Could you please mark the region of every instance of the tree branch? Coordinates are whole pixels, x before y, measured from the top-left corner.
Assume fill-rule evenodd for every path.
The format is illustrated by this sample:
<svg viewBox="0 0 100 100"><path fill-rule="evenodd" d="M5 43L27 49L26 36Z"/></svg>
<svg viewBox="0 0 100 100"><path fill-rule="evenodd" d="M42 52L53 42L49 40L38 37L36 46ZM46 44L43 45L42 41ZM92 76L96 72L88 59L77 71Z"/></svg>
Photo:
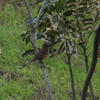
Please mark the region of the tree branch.
<svg viewBox="0 0 100 100"><path fill-rule="evenodd" d="M36 24L35 28L32 22L32 16L29 5L27 1L28 0L24 0L27 10L31 23L31 41L32 45L36 52L37 50L38 52L38 48L36 47L35 36L36 31L38 26L40 16L43 10L45 5L47 2L47 0L44 0L43 4L39 12L39 15L37 17ZM44 77L45 81L46 80L48 95L49 93L50 100L54 100L53 97L51 90L51 87L49 81L48 76L46 72L45 67L43 63L44 62L38 61L39 64L42 70Z"/></svg>
<svg viewBox="0 0 100 100"><path fill-rule="evenodd" d="M68 63L65 56L65 63L68 64L70 73L71 80L71 84L73 95L73 100L77 100L76 99L75 86L73 73L71 63L70 59L71 61L71 56L68 54L67 53Z"/></svg>
<svg viewBox="0 0 100 100"><path fill-rule="evenodd" d="M89 68L88 63L88 59L86 51L86 47L84 46L83 46L84 55L85 59L85 62L87 73ZM93 100L95 100L95 96L93 90L92 84L91 81L89 85L91 94Z"/></svg>
<svg viewBox="0 0 100 100"><path fill-rule="evenodd" d="M93 52L92 62L90 67L86 78L84 83L82 92L81 99L79 100L86 100L86 95L89 84L94 73L96 67L97 59L98 51L100 43L100 24L98 28L97 28L94 41Z"/></svg>

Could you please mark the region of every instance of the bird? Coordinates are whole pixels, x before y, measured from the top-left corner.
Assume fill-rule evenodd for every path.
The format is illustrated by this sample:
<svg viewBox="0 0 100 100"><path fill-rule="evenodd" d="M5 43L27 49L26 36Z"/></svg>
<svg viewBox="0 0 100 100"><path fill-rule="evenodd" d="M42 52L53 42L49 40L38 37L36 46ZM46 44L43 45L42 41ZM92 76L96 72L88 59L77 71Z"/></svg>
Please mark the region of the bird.
<svg viewBox="0 0 100 100"><path fill-rule="evenodd" d="M38 60L41 61L47 58L49 55L50 44L48 42L44 42L42 46L38 52L36 53L34 57L30 62L31 63Z"/></svg>

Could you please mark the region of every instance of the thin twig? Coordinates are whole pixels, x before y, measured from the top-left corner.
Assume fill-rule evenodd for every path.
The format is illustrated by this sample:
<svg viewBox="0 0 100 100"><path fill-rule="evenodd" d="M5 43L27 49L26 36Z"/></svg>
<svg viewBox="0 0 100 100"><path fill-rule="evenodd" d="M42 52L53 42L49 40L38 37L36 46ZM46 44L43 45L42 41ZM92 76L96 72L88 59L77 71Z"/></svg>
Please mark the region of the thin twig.
<svg viewBox="0 0 100 100"><path fill-rule="evenodd" d="M52 99L50 100L54 100L54 98L51 91L51 87L49 81L48 76L46 72L45 65L44 66L43 62L39 61L39 63L41 67L44 77L46 81L47 86L47 90L49 94L49 97Z"/></svg>
<svg viewBox="0 0 100 100"><path fill-rule="evenodd" d="M38 50L36 46L35 39L35 34L36 30L34 26L32 20L33 22L32 16L29 5L27 1L28 0L24 0L27 10L28 14L31 24L31 41L32 45L36 52Z"/></svg>
<svg viewBox="0 0 100 100"><path fill-rule="evenodd" d="M86 95L90 81L91 81L91 77L92 78L96 67L97 59L98 52L99 48L100 40L100 24L98 28L97 28L94 40L93 53L93 55L91 65L88 71L88 73L85 80L82 91L81 99L79 100L86 100Z"/></svg>
<svg viewBox="0 0 100 100"><path fill-rule="evenodd" d="M76 99L75 86L74 78L72 69L71 65L71 61L69 60L71 60L71 56L68 54L67 53L68 63L67 61L65 56L65 60L66 64L68 64L70 73L71 79L71 84L73 95L73 100L77 100Z"/></svg>
<svg viewBox="0 0 100 100"><path fill-rule="evenodd" d="M49 0L44 0L41 8L36 19L36 30L37 28L39 23L40 17L44 9L44 7L48 4Z"/></svg>

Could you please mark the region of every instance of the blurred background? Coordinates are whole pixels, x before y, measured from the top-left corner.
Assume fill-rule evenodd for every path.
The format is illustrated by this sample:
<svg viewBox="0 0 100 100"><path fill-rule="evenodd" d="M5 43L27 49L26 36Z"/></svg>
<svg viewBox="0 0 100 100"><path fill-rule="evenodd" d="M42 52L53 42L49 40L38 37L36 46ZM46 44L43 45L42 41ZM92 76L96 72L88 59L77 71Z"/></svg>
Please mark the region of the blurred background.
<svg viewBox="0 0 100 100"><path fill-rule="evenodd" d="M27 29L26 24L26 23L28 19L27 11L24 2L24 0L0 0L0 100L50 100L46 91L46 87L45 83L41 70L39 66L36 62L30 65L25 66L25 64L29 62L31 58L32 60L33 55L24 58L21 56L23 52L29 48L32 48L31 44L27 44L27 46L19 37L19 35ZM63 56L61 55L56 57L49 59L51 58L48 58L44 61L47 67L47 71L52 89L53 94L55 98L55 100L72 100L72 95L70 77L69 69L67 65L63 62ZM83 84L83 82L86 76L86 70L83 68L85 65L83 60L78 58L79 59L72 58L72 66L74 71L75 81L75 86L77 94L77 99L79 100L80 96L80 92ZM97 96L100 96L100 84L99 86L100 80L100 64L98 60L98 66L97 64L96 72L92 80L93 86L94 91ZM33 18L37 16L38 10L41 5L43 0L29 0L29 2ZM37 41L37 45L41 44L39 43L41 42ZM87 100L91 100L89 96Z"/></svg>

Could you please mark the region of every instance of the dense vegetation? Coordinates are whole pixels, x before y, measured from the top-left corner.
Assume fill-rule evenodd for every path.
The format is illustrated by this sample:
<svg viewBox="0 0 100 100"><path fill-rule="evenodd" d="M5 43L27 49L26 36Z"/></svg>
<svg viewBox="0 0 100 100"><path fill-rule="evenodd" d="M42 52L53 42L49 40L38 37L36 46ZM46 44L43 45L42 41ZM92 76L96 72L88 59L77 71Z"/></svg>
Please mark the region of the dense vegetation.
<svg viewBox="0 0 100 100"><path fill-rule="evenodd" d="M3 8L0 8L0 47L2 51L2 55L0 57L0 100L40 100L40 98L43 100L49 100L48 94L46 91L46 87L44 79L40 68L37 62L33 63L30 65L25 66L25 64L29 62L31 58L32 60L33 55L24 58L21 56L24 51L28 49L33 48L32 47L31 43L30 43L26 45L19 37L20 34L26 30L28 30L26 26L26 21L28 20L28 16L26 11L26 7L23 1L20 6L16 6L19 8L17 8L11 3L6 3ZM72 94L70 76L68 65L65 64L63 54L50 58L48 58L43 62L45 62L50 83L52 88L52 92L55 98L55 100L72 100ZM80 94L83 84L83 82L86 76L86 72L84 60L83 61L84 57L77 54L78 58L72 57L72 60L71 58L72 64L73 72L75 80L75 84L77 100L81 99L80 98ZM92 80L93 88L95 95L98 96L100 95L100 84L99 86L100 78L99 80L100 72L100 64L98 59L98 63ZM93 39L94 34L93 33L89 39L90 43L86 47L90 47L87 52L90 54L89 59L89 64L91 61L91 56ZM38 12L38 8L40 7L41 3L39 3L34 5L34 9L32 5L31 4L31 9L33 17L37 17L36 16ZM86 100L91 100L90 92L88 92L88 99ZM38 39L37 42L36 42L38 46L40 45L40 41ZM80 54L83 52L81 48L79 48L79 52Z"/></svg>

